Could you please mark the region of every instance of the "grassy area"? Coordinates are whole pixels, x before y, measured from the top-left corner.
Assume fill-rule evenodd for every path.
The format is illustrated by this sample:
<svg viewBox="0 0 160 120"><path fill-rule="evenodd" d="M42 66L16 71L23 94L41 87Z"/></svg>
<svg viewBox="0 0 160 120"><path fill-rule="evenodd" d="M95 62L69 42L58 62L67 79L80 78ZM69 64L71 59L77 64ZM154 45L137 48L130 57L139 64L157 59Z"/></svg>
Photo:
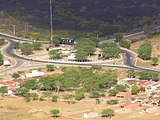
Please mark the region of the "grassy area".
<svg viewBox="0 0 160 120"><path fill-rule="evenodd" d="M150 43L151 41L152 47L152 56L154 57L158 57L159 59L160 62L160 53L159 50L160 52L160 35L155 35L157 36L154 36L151 38L146 39L141 41L137 41L137 42L131 44L131 50L137 53L138 48L144 43L149 41ZM156 66L152 66L152 62L153 61L149 60L146 61L139 58L137 61L137 66L146 67L148 67L154 69L160 69L160 66L158 65ZM159 65L160 64L160 63L159 61Z"/></svg>
<svg viewBox="0 0 160 120"><path fill-rule="evenodd" d="M136 64L137 66L146 67L151 67L152 63L150 60L146 61L138 59Z"/></svg>

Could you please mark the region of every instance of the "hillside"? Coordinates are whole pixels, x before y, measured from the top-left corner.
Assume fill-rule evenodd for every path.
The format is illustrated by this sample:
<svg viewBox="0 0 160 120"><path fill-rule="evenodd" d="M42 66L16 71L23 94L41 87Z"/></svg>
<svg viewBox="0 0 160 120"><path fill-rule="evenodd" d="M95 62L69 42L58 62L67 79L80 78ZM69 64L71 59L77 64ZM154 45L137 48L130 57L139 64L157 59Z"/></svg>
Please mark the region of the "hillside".
<svg viewBox="0 0 160 120"><path fill-rule="evenodd" d="M160 14L159 16L160 8L160 4L159 0L53 0L53 6L54 30L74 30L91 32L94 31L99 31L105 34L112 34L118 31L124 32L134 30L138 28L142 29L146 25L153 24L153 21L159 20ZM0 0L0 22L4 24L21 24L16 21L26 22L35 27L47 29L49 28L49 0ZM1 24L0 28L12 28L9 26L3 25ZM154 22L155 25L160 23ZM13 22L13 18L15 21Z"/></svg>

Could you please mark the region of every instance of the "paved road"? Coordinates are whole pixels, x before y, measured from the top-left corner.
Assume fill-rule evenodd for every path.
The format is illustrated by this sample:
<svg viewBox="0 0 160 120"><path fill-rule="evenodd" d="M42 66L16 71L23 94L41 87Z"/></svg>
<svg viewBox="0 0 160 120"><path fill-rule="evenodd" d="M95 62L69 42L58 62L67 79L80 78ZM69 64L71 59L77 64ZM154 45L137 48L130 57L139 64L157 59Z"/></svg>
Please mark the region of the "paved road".
<svg viewBox="0 0 160 120"><path fill-rule="evenodd" d="M22 65L27 61L32 61L44 63L51 63L56 64L67 65L71 65L86 66L99 65L104 67L121 68L125 68L127 69L132 68L136 70L145 71L143 70L148 71L155 72L160 74L160 71L156 70L152 70L147 68L141 68L134 65L136 59L135 58L135 53L132 52L128 50L121 48L121 52L124 54L125 58L124 62L126 66L121 66L111 65L92 63L84 63L78 62L80 63L73 63L75 62L71 63L61 62L56 61L56 62L51 61L35 60L24 58L22 56L18 56L15 52L12 46L12 42L15 40L17 40L17 38L14 39L14 37L7 37L7 35L1 35L0 33L0 37L2 37L6 39L6 40L10 42L10 43L3 51L4 54L10 57L11 57L17 61L16 65L8 69L13 69L18 68ZM27 41L30 42L34 42L31 40ZM22 40L20 39L18 38L18 40ZM7 68L6 72L8 70ZM24 41L23 39L22 41Z"/></svg>
<svg viewBox="0 0 160 120"><path fill-rule="evenodd" d="M1 54L3 54L9 58L9 59L13 59L15 61L15 65L12 66L7 68L4 70L0 71L0 73L2 73L10 70L13 69L17 68L23 65L26 61L26 60L19 58L18 57L15 53L15 51L12 44L13 42L13 41L9 39L5 39L10 43L8 45L3 48L1 52L3 53Z"/></svg>

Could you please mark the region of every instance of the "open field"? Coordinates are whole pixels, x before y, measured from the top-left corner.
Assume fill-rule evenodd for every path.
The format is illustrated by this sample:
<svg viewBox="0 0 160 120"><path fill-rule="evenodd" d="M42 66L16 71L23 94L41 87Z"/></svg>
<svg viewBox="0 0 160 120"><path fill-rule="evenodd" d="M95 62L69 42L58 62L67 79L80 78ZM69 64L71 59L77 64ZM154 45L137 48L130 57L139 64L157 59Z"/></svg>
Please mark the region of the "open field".
<svg viewBox="0 0 160 120"><path fill-rule="evenodd" d="M50 112L49 112L52 108L56 108L61 110L62 112L62 117L57 118L55 119L58 120L83 120L82 115L83 112L89 110L95 110L100 112L102 108L107 108L107 106L105 105L97 105L93 102L85 101L84 100L74 104L69 104L65 102L59 102L55 103L48 101L35 101L27 103L22 99L24 98L4 98L4 99L0 101L0 120L52 120L56 118L53 118L52 119ZM112 120L154 120L158 120L160 116L158 113L160 112L160 108L157 112L157 113L148 114L144 113L143 115L138 115L138 111L130 112L116 113ZM106 120L106 118L105 118L97 117L99 118L89 119L92 120Z"/></svg>

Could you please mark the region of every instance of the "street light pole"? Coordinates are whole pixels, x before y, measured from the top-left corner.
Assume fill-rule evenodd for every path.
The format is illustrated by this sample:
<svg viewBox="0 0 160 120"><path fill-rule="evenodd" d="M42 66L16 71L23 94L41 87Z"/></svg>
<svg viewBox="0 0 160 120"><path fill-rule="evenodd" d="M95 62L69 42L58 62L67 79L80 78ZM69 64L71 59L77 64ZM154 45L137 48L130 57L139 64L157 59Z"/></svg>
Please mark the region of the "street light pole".
<svg viewBox="0 0 160 120"><path fill-rule="evenodd" d="M13 25L13 36L16 36L16 27L17 26Z"/></svg>
<svg viewBox="0 0 160 120"><path fill-rule="evenodd" d="M52 4L52 0L50 0L50 30L51 28L50 33L51 31L50 35L51 33L50 38L51 36L50 41L50 48L52 46L53 38L53 13Z"/></svg>

